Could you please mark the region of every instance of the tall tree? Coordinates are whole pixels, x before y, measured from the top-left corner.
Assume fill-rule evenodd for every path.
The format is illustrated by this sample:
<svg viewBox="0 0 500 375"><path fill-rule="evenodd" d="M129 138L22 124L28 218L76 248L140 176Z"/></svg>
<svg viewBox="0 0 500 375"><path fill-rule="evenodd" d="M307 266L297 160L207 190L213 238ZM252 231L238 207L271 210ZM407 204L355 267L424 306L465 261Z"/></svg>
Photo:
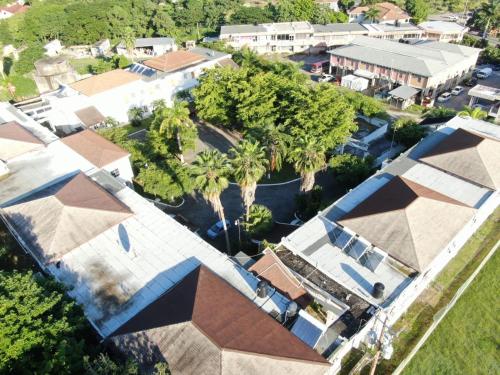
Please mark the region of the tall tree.
<svg viewBox="0 0 500 375"><path fill-rule="evenodd" d="M260 141L265 150L269 169L270 172L281 170L282 164L286 156L288 148L288 139L291 137L285 133L285 127L282 125L276 125L268 123L263 125L250 128L245 134L248 138Z"/></svg>
<svg viewBox="0 0 500 375"><path fill-rule="evenodd" d="M160 135L164 135L169 141L175 140L173 142L176 146L174 151L178 156L181 162L184 163L183 151L187 149L194 149L195 143L197 136L197 130L196 126L190 118L190 113L186 101L174 101L172 108L166 106L164 102L156 106L153 115L153 120L151 124L151 129L158 131Z"/></svg>
<svg viewBox="0 0 500 375"><path fill-rule="evenodd" d="M233 157L231 161L233 168L233 174L240 187L242 199L244 203L246 211L246 219L248 222L250 208L255 200L255 192L257 187L257 183L265 173L267 168L268 162L265 151L258 141L252 141L244 140L235 147L230 150Z"/></svg>
<svg viewBox="0 0 500 375"><path fill-rule="evenodd" d="M315 4L313 0L278 0L276 7L277 20L281 22L302 21L309 21L313 18L315 10Z"/></svg>
<svg viewBox="0 0 500 375"><path fill-rule="evenodd" d="M289 159L293 164L296 171L300 174L302 179L301 183L300 190L306 193L313 189L315 181L315 173L325 167L325 154L326 148L321 142L321 140L306 134L305 136L297 140L294 144L289 154Z"/></svg>
<svg viewBox="0 0 500 375"><path fill-rule="evenodd" d="M427 19L429 12L429 8L428 3L424 0L406 0L405 5L406 9L411 16L414 23L418 24L425 21Z"/></svg>
<svg viewBox="0 0 500 375"><path fill-rule="evenodd" d="M230 165L226 155L221 153L217 149L203 151L199 154L193 163L191 171L195 179L195 189L199 191L205 199L209 202L223 224L226 240L227 251L231 254L230 245L225 216L224 209L220 199L221 194L229 185L228 177L230 170Z"/></svg>
<svg viewBox="0 0 500 375"><path fill-rule="evenodd" d="M483 3L475 13L473 22L475 26L480 28L483 32L483 38L487 37L490 29L500 27L500 0L490 0L487 2Z"/></svg>

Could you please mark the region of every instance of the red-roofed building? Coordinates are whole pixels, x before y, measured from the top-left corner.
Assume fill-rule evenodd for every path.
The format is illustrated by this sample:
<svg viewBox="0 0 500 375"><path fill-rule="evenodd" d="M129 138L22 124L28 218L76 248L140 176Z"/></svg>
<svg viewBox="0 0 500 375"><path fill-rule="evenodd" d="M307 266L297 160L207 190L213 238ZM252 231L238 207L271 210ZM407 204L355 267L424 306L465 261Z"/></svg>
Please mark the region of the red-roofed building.
<svg viewBox="0 0 500 375"><path fill-rule="evenodd" d="M26 12L29 8L29 6L25 5L24 6L24 1L17 1L19 2L12 3L6 6L2 7L0 7L0 20L9 18L16 14L18 14Z"/></svg>

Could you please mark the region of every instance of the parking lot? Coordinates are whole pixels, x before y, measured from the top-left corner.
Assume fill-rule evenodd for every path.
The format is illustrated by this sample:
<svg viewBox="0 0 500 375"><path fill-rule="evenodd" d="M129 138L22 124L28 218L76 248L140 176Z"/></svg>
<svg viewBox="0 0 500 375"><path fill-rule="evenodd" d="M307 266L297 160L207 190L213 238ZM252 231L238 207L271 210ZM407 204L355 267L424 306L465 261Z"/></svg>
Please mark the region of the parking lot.
<svg viewBox="0 0 500 375"><path fill-rule="evenodd" d="M435 106L439 106L453 109L458 111L463 109L463 107L468 105L470 100L470 96L468 96L468 92L472 87L461 85L465 89L460 95L456 96L452 96L447 102L441 103L436 101ZM500 71L493 71L491 75L487 78L483 79L478 79L477 84L488 86L496 88L500 88ZM479 69L492 66L486 65L478 66Z"/></svg>

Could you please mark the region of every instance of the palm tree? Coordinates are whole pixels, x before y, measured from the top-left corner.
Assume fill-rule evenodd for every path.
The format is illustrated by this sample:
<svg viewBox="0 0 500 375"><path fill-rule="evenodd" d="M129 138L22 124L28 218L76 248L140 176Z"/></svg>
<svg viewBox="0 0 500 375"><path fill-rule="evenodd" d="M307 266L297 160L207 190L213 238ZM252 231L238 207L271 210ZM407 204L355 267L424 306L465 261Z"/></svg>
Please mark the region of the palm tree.
<svg viewBox="0 0 500 375"><path fill-rule="evenodd" d="M229 173L229 162L225 154L220 153L217 149L206 150L198 154L191 168L191 172L194 177L195 189L199 191L205 199L209 202L223 224L226 240L227 251L230 253L230 246L224 211L220 198L221 194L228 186L229 182L227 177Z"/></svg>
<svg viewBox="0 0 500 375"><path fill-rule="evenodd" d="M366 19L370 20L373 22L376 20L380 13L380 10L374 7L370 7L365 13L364 15Z"/></svg>
<svg viewBox="0 0 500 375"><path fill-rule="evenodd" d="M289 136L284 131L284 125L274 125L269 123L259 127L251 128L247 134L249 138L259 141L265 150L268 161L269 172L280 171L288 150L287 143Z"/></svg>
<svg viewBox="0 0 500 375"><path fill-rule="evenodd" d="M466 106L461 110L463 111L458 112L458 116L463 117L465 117L475 119L483 119L487 116L487 112L484 111L480 108L473 108Z"/></svg>
<svg viewBox="0 0 500 375"><path fill-rule="evenodd" d="M490 0L487 2L482 4L479 8L475 13L474 22L475 26L483 30L483 38L487 37L490 27L495 28L500 27L500 1L496 0Z"/></svg>
<svg viewBox="0 0 500 375"><path fill-rule="evenodd" d="M325 166L325 152L326 150L324 146L317 138L307 135L298 140L294 147L289 154L289 160L294 163L295 170L300 174L302 178L300 190L306 193L313 189L315 181L315 173L317 172Z"/></svg>
<svg viewBox="0 0 500 375"><path fill-rule="evenodd" d="M197 135L197 130L196 126L190 118L190 114L186 101L175 101L172 108L166 106L164 102L159 102L155 103L153 113L153 119L151 128L158 131L161 135L165 135L169 139L175 139L176 142L177 154L181 162L184 163L183 149L194 149Z"/></svg>
<svg viewBox="0 0 500 375"><path fill-rule="evenodd" d="M265 150L258 141L252 141L244 140L229 151L233 154L233 158L231 161L233 168L233 174L240 187L242 199L245 206L246 219L248 222L250 208L255 200L255 192L257 187L257 183L265 173L267 168L268 162Z"/></svg>

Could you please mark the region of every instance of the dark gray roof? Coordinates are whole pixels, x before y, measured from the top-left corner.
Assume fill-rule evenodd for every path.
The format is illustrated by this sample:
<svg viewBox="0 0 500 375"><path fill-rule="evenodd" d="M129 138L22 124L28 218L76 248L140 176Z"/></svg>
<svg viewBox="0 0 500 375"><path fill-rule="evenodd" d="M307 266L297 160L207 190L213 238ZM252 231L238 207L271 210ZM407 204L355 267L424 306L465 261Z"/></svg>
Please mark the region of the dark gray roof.
<svg viewBox="0 0 500 375"><path fill-rule="evenodd" d="M175 40L173 38L165 37L160 37L156 38L137 38L135 42L135 46L136 48L149 47L155 45L171 45L175 44Z"/></svg>
<svg viewBox="0 0 500 375"><path fill-rule="evenodd" d="M221 29L220 34L230 34L247 33L251 33L266 32L267 31L265 27L261 25L229 25L227 26L221 26Z"/></svg>
<svg viewBox="0 0 500 375"><path fill-rule="evenodd" d="M416 95L416 94L420 91L412 87L404 85L403 85L389 92L389 95L400 98L405 100L410 98Z"/></svg>
<svg viewBox="0 0 500 375"><path fill-rule="evenodd" d="M430 77L462 61L464 57L473 52L477 52L480 50L468 47L464 49L459 46L451 45L447 43L434 42L415 45L409 45L392 41L362 36L357 36L349 45L330 50L329 53L333 55L354 59L376 65L411 73L422 76Z"/></svg>
<svg viewBox="0 0 500 375"><path fill-rule="evenodd" d="M356 23L336 23L332 24L328 24L324 25L320 24L316 24L312 25L315 33L319 33L342 32L363 32L368 33L368 31L363 25Z"/></svg>

